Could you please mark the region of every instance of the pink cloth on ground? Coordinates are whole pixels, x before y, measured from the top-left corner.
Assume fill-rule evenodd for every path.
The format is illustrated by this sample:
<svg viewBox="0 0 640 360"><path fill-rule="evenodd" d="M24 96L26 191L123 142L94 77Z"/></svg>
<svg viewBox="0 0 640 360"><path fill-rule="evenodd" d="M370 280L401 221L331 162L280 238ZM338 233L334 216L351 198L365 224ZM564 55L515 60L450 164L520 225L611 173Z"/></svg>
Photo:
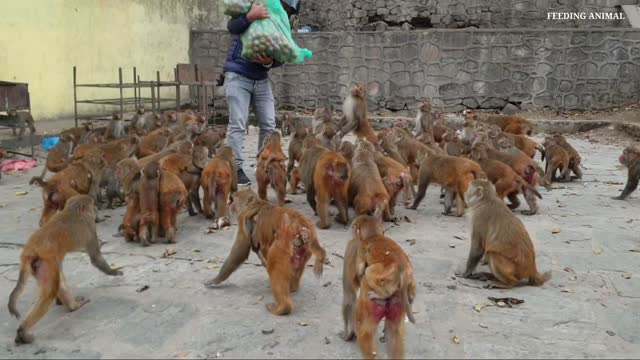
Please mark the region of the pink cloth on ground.
<svg viewBox="0 0 640 360"><path fill-rule="evenodd" d="M16 159L4 161L0 166L0 170L4 172L12 171L16 171L27 170L38 166L38 162L33 159L28 158L26 159Z"/></svg>

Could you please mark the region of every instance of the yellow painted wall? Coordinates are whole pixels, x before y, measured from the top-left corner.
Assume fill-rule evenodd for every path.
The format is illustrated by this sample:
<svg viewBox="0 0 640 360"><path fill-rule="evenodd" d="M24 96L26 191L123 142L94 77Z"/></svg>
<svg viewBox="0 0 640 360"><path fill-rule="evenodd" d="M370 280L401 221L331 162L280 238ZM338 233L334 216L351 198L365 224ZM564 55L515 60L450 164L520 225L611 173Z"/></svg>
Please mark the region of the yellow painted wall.
<svg viewBox="0 0 640 360"><path fill-rule="evenodd" d="M32 112L36 120L70 117L73 113L72 66L78 66L78 83L118 82L118 67L122 67L125 81L132 81L132 67L136 66L141 79L150 80L155 78L156 71L160 71L161 78L167 80L173 79L173 69L177 63L189 63L189 32L191 28L218 28L224 19L220 13L219 0L0 0L0 80L29 83ZM118 89L79 89L78 99L113 97L118 97ZM83 114L106 110L96 106L79 105ZM165 88L164 94L174 96L172 90ZM129 97L134 94L129 90Z"/></svg>

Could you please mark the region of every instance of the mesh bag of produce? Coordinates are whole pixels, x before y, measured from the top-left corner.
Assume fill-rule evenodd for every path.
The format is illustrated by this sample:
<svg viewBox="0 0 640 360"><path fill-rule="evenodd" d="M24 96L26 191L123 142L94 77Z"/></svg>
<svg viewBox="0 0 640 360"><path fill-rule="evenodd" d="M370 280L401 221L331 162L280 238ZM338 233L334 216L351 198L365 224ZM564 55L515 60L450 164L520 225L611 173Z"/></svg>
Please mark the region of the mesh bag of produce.
<svg viewBox="0 0 640 360"><path fill-rule="evenodd" d="M242 56L246 59L250 60L259 56L271 57L277 61L285 63L301 63L312 56L312 52L310 50L298 47L291 36L290 25L287 13L283 8L279 0L259 0L263 1L271 18L254 21L241 37L243 48Z"/></svg>
<svg viewBox="0 0 640 360"><path fill-rule="evenodd" d="M223 10L225 15L229 15L233 17L242 15L247 13L250 9L254 0L223 0Z"/></svg>

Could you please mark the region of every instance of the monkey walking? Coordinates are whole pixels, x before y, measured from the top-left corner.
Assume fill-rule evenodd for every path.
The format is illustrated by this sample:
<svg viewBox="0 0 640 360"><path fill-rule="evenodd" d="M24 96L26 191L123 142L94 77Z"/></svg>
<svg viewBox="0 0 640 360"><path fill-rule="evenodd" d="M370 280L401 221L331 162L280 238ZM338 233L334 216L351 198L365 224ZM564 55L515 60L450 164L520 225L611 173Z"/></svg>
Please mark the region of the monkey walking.
<svg viewBox="0 0 640 360"><path fill-rule="evenodd" d="M633 192L637 189L640 176L640 149L631 146L625 148L619 158L619 162L623 165L628 168L628 175L627 182L624 189L620 195L612 198L612 199L617 200L623 200Z"/></svg>
<svg viewBox="0 0 640 360"><path fill-rule="evenodd" d="M550 272L541 273L537 270L535 258L535 251L528 233L521 221L497 196L495 188L489 180L473 180L465 196L472 212L471 246L466 268L461 277L484 280L491 279L495 280L486 287L491 288L510 288L518 284L522 279L528 279L529 285L540 286L552 277ZM479 262L484 257L487 261L492 273L472 274Z"/></svg>
<svg viewBox="0 0 640 360"><path fill-rule="evenodd" d="M314 273L318 277L322 275L324 263L326 259L326 252L320 244L315 230L310 220L296 210L280 207L276 207L263 200L252 189L245 189L234 193L231 198L231 211L237 214L238 228L234 244L219 273L214 279L205 282L205 287L215 287L224 281L247 260L251 249L256 253L267 270L275 302L267 304L267 310L276 315L285 315L290 313L293 307L290 293L298 291L301 278L307 263L311 256L315 256Z"/></svg>
<svg viewBox="0 0 640 360"><path fill-rule="evenodd" d="M352 226L353 236L345 250L343 273L343 293L342 314L345 328L340 335L346 342L352 340L355 335L364 358L373 359L377 354L375 334L379 323L384 317L385 321L384 332L387 346L388 358L393 359L404 359L404 322L405 316L415 324L411 306L415 298L416 285L411 264L408 257L395 241L384 236L382 223L375 217L361 215L355 219Z"/></svg>
<svg viewBox="0 0 640 360"><path fill-rule="evenodd" d="M32 328L47 312L51 303L56 297L66 306L69 311L75 311L90 301L82 297L73 297L66 284L61 265L66 254L70 252L87 252L92 264L107 275L116 276L122 275L121 271L113 270L102 256L95 223L96 217L96 207L93 199L87 195L77 195L68 199L63 210L53 216L50 220L34 233L26 244L21 254L19 279L9 298L8 308L10 313L19 319L20 315L16 307L16 303L30 275L36 278L39 289L38 301L30 310L19 326L15 340L15 344L27 344L33 342Z"/></svg>

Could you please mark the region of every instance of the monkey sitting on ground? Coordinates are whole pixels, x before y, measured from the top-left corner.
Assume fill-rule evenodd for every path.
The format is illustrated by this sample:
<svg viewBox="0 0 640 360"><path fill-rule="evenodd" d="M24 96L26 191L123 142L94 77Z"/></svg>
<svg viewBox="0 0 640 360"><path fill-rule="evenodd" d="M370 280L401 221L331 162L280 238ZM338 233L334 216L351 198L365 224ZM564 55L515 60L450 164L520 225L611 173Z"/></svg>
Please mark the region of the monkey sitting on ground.
<svg viewBox="0 0 640 360"><path fill-rule="evenodd" d="M199 197L200 181L202 172L209 160L208 156L209 152L206 146L195 146L190 154L178 153L169 155L163 158L160 163L162 169L180 177L180 178L188 191L189 195L187 203L188 207L188 212L191 217L203 212Z"/></svg>
<svg viewBox="0 0 640 360"><path fill-rule="evenodd" d="M384 185L389 196L389 208L388 206L389 217L393 217L395 214L395 208L398 196L401 192L404 193L404 200L406 207L410 204L413 198L413 179L410 174L410 170L400 163L376 151L374 154L375 161Z"/></svg>
<svg viewBox="0 0 640 360"><path fill-rule="evenodd" d="M35 123L33 118L30 112L26 111L17 111L13 110L8 112L8 115L17 118L17 122L16 126L12 127L11 128L14 137L16 135L18 140L21 140L27 126L30 130L30 134L32 135L36 132ZM18 134L16 131L18 127L20 129Z"/></svg>
<svg viewBox="0 0 640 360"><path fill-rule="evenodd" d="M320 139L322 146L323 146L332 151L337 151L341 143L341 138L337 134L337 129L335 124L331 122L327 122L329 123L324 123L321 127L320 132L315 136Z"/></svg>
<svg viewBox="0 0 640 360"><path fill-rule="evenodd" d="M175 243L175 234L177 231L177 215L179 211L185 207L188 196L187 190L179 177L167 171L160 170L159 192L160 222L161 229L168 243ZM140 195L142 198L142 188Z"/></svg>
<svg viewBox="0 0 640 360"><path fill-rule="evenodd" d="M307 129L300 123L296 124L294 132L289 144L288 151L288 155L287 174L290 175L294 167L296 162L300 162L302 155L302 148L304 140L308 137Z"/></svg>
<svg viewBox="0 0 640 360"><path fill-rule="evenodd" d="M625 148L619 158L619 162L623 165L628 168L628 175L627 182L624 189L620 195L611 199L618 200L623 200L633 192L637 189L640 176L640 149L630 146Z"/></svg>
<svg viewBox="0 0 640 360"><path fill-rule="evenodd" d="M485 149L475 146L470 155L470 159L478 162L490 181L494 184L498 198L504 201L504 197L508 197L510 203L508 207L513 210L519 206L520 202L517 195L521 193L524 197L530 209L522 212L525 215L533 215L537 213L538 207L536 197L542 199L542 197L536 189L528 183L511 168L506 164L497 160L489 159Z"/></svg>
<svg viewBox="0 0 640 360"><path fill-rule="evenodd" d="M372 144L365 139L358 142L353 159L352 175L349 187L349 202L353 205L357 215L372 215L389 222L391 218L389 211L389 196L383 182L376 164L374 155L375 151Z"/></svg>
<svg viewBox="0 0 640 360"><path fill-rule="evenodd" d="M409 208L416 210L425 195L430 182L434 182L445 188L445 193L444 210L443 215L450 215L454 196L456 200L456 216L461 217L464 213L466 205L463 197L468 188L470 182L475 179L486 178L486 174L482 170L479 164L474 161L458 157L428 153L422 161L419 172L418 189L413 205Z"/></svg>
<svg viewBox="0 0 640 360"><path fill-rule="evenodd" d="M94 200L88 195L78 195L70 198L66 203L63 210L56 214L43 226L32 235L26 244L20 256L20 271L17 283L10 295L8 304L9 312L19 319L20 315L16 307L16 303L23 290L31 274L36 278L39 289L38 301L22 321L18 329L15 340L15 344L27 344L33 342L32 328L47 312L51 303L57 298L66 306L69 311L75 311L90 301L82 297L74 297L67 286L61 267L65 255L70 252L86 252L94 266L107 275L116 276L122 275L121 271L113 270L102 256L98 237L96 231L96 210Z"/></svg>
<svg viewBox="0 0 640 360"><path fill-rule="evenodd" d="M72 155L73 143L70 138L61 136L59 142L48 152L46 162L43 171L39 177L44 180L47 171L55 173L63 170L71 161Z"/></svg>
<svg viewBox="0 0 640 360"><path fill-rule="evenodd" d="M351 165L354 154L355 148L353 144L349 141L342 141L338 149L338 151Z"/></svg>
<svg viewBox="0 0 640 360"><path fill-rule="evenodd" d="M312 124L311 132L314 136L319 134L322 130L324 124L329 123L333 123L333 115L332 111L330 107L317 107L313 114L312 121L311 126Z"/></svg>
<svg viewBox="0 0 640 360"><path fill-rule="evenodd" d="M415 324L411 306L416 296L416 284L411 264L407 255L395 241L383 235L384 230L378 219L368 216L359 216L354 220L352 241L348 242L344 257L343 278L343 297L342 312L344 323L344 331L339 335L348 342L356 335L363 357L369 359L377 358L376 332L379 323L384 317L385 321L384 334L387 346L388 359L404 359L404 320L406 315L411 322ZM354 309L357 289L360 288L358 299Z"/></svg>
<svg viewBox="0 0 640 360"><path fill-rule="evenodd" d="M556 143L553 137L547 136L543 144L545 148L545 153L543 153L543 161L546 156L545 177L546 181L550 183L553 181L557 181L556 174L559 170L561 181L566 181L566 179L570 177L569 171L570 171L569 165L570 159L569 155L566 150Z"/></svg>
<svg viewBox="0 0 640 360"><path fill-rule="evenodd" d="M104 138L105 141L109 141L111 140L118 139L126 135L124 127L124 122L118 113L114 113L105 131Z"/></svg>
<svg viewBox="0 0 640 360"><path fill-rule="evenodd" d="M263 147L261 151L258 155L258 160L256 168L256 180L258 184L258 194L262 200L267 200L267 188L270 184L277 194L278 206L284 206L286 199L286 182L287 178L284 166L285 156L281 146L281 137L278 131L273 131L266 139Z"/></svg>
<svg viewBox="0 0 640 360"><path fill-rule="evenodd" d="M316 232L310 220L296 210L273 206L267 202L260 199L257 194L250 189L246 189L233 194L231 198L231 209L237 216L238 228L235 242L218 275L204 284L208 287L215 287L225 280L247 260L251 249L256 253L267 270L275 302L265 305L271 313L278 315L285 315L290 313L293 307L290 293L295 292L299 289L301 277L311 256L315 256L314 275L321 276L326 256L326 252L319 243Z"/></svg>
<svg viewBox="0 0 640 360"><path fill-rule="evenodd" d="M560 134L553 134L552 137L555 143L559 145L568 153L569 157L569 168L576 176L572 176L568 171L566 175L565 181L578 180L582 179L582 171L580 168L581 162L581 158L575 148L569 144L564 136Z"/></svg>
<svg viewBox="0 0 640 360"><path fill-rule="evenodd" d="M434 139L434 129L435 115L431 112L432 108L431 103L429 99L425 99L420 103L418 105L418 111L417 116L415 122L415 135L419 135L425 132L429 138Z"/></svg>
<svg viewBox="0 0 640 360"><path fill-rule="evenodd" d="M487 180L473 180L465 196L472 212L471 245L465 271L461 276L466 278L485 279L496 279L487 287L492 288L511 288L523 279L528 279L529 285L541 286L551 278L551 272L539 273L536 266L535 251L527 230L519 219L496 195L494 186ZM491 270L490 274L484 273L472 274L476 267L483 256L487 261Z"/></svg>
<svg viewBox="0 0 640 360"><path fill-rule="evenodd" d="M149 231L151 234L151 243L156 243L158 238L159 224L159 202L160 180L160 167L158 162L151 162L141 170L141 175L139 195L140 216L139 219L139 238L142 246L149 246Z"/></svg>
<svg viewBox="0 0 640 360"><path fill-rule="evenodd" d="M152 131L145 136L140 140L136 154L136 157L139 159L152 155L161 151L166 148L170 144L169 139L172 134L171 130L167 128L159 128Z"/></svg>
<svg viewBox="0 0 640 360"><path fill-rule="evenodd" d="M376 134L369 122L367 110L367 95L363 84L354 84L351 88L350 93L343 102L343 112L347 123L341 128L337 137L341 139L352 130L359 139L367 139L371 144L376 144Z"/></svg>
<svg viewBox="0 0 640 360"><path fill-rule="evenodd" d="M196 137L193 142L194 146L205 146L208 150L210 154L214 154L216 149L222 144L226 136L226 130L223 126L218 128L208 129L201 134Z"/></svg>

